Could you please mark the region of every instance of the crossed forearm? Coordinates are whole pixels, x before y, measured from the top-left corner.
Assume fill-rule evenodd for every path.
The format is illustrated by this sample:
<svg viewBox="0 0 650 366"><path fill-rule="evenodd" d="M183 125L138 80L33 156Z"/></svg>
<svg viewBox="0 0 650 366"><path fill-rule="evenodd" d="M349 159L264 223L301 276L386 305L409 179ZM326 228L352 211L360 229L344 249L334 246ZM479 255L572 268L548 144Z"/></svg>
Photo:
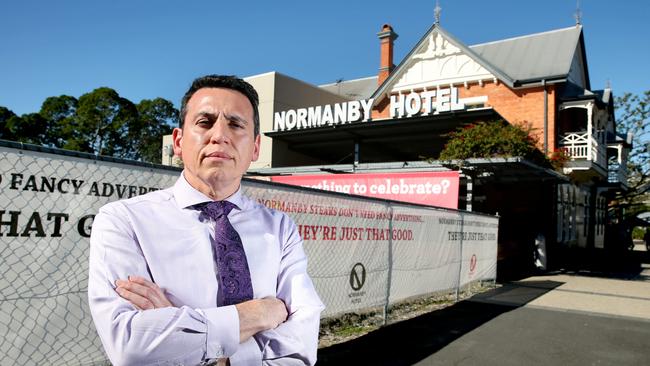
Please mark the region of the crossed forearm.
<svg viewBox="0 0 650 366"><path fill-rule="evenodd" d="M266 298L250 300L236 305L239 317L240 329L240 343L244 342L254 335L262 331L276 328L280 324L287 320L288 313L284 302L274 297L268 297ZM117 293L137 308L143 310L153 309L173 306L164 293L164 292L158 285L139 276L129 276L128 280L117 280L115 284Z"/></svg>

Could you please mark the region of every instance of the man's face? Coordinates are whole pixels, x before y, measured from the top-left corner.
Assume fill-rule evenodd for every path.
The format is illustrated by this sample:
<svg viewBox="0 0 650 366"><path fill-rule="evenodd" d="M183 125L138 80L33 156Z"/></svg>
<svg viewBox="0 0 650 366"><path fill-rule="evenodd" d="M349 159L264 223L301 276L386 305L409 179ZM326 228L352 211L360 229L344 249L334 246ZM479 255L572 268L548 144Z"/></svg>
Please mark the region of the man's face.
<svg viewBox="0 0 650 366"><path fill-rule="evenodd" d="M260 136L254 136L253 108L246 96L237 91L224 88L204 88L196 91L187 103L187 110L182 129L176 128L173 132L174 153L182 158L185 171L185 177L194 188L215 199L222 199L233 193L239 186L242 177L252 161L256 161L259 155Z"/></svg>

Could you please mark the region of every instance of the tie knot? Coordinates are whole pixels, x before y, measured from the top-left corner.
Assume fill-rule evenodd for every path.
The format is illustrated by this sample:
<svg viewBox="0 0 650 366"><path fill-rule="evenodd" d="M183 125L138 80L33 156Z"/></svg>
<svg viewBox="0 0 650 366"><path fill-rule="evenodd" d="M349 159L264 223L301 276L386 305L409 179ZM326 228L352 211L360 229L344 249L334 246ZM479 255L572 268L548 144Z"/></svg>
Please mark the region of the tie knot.
<svg viewBox="0 0 650 366"><path fill-rule="evenodd" d="M237 207L236 205L228 201L215 201L203 204L200 207L201 212L200 219L207 217L216 220L222 216L226 216L230 213L233 208Z"/></svg>

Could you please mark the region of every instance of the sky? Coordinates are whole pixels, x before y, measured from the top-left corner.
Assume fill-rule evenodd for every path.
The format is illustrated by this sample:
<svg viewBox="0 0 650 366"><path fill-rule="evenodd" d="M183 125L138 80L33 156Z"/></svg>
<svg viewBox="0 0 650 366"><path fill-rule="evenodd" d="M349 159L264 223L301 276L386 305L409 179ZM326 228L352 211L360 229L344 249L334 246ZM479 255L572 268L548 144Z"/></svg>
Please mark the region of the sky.
<svg viewBox="0 0 650 366"><path fill-rule="evenodd" d="M339 0L317 1L218 1L118 0L104 1L70 0L46 1L23 0L1 2L0 10L0 104L19 114L36 112L48 96L69 95L78 97L99 87L108 86L133 102L160 97L170 100L178 107L183 93L195 77L210 73L233 74L243 77L274 71L317 85L376 75L379 67L379 42L377 35L384 23L391 24L399 36L395 43L395 64L399 63L434 22L435 0L388 1L384 0L362 1ZM639 93L650 88L650 32L645 19L650 12L650 2L645 0L581 0L580 5L592 89L603 89L609 82L616 96L626 92ZM476 44L567 27L575 25L576 0L440 0L442 28L467 45Z"/></svg>

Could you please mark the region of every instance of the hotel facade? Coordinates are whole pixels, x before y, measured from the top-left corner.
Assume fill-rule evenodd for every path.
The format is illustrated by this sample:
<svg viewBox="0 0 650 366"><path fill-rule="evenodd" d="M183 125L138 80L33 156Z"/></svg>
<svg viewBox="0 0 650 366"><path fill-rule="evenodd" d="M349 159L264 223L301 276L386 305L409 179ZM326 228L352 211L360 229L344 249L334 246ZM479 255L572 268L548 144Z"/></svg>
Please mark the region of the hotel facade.
<svg viewBox="0 0 650 366"><path fill-rule="evenodd" d="M375 187L376 197L398 199L400 189L431 196L443 192L451 194L440 201L410 201L499 215L499 258L505 269L525 269L532 266L536 240L545 240L549 264L560 263L564 248L604 249L607 201L614 191L626 189L626 161L632 139L616 128L612 92L608 87L596 91L590 83L582 25L475 45L466 45L438 24L433 24L398 65L393 64L393 53L397 34L390 25L383 25L378 33L380 66L377 75L318 86L275 72L246 77L259 93L262 138L260 159L248 170L252 177L371 196L367 187ZM437 160L452 131L477 122L495 120L531 126L540 150L548 156L561 151L568 159L560 169L552 169L518 157L489 157L458 162ZM366 192L349 188L365 177L384 181L385 185L366 185ZM163 153L163 162L173 161L167 147ZM171 144L170 136L165 136L163 146Z"/></svg>

